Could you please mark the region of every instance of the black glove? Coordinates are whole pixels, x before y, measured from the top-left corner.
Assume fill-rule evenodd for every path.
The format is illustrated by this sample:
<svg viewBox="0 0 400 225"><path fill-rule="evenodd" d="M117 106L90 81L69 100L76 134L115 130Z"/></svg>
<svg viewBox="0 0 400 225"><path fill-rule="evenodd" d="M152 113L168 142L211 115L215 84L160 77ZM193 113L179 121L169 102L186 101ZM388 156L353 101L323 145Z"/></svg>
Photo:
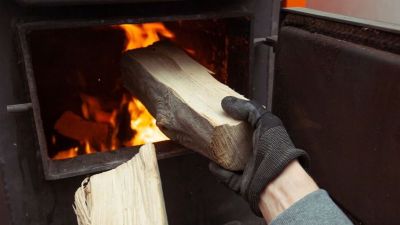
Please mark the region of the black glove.
<svg viewBox="0 0 400 225"><path fill-rule="evenodd" d="M226 170L214 163L210 163L209 168L212 173L222 182L230 188L244 197L249 203L251 208L256 215L262 217L258 204L260 195L265 188L274 178L278 176L289 163L297 158L303 167L308 167L309 158L306 152L300 149L295 148L286 131L280 119L276 116L269 112L262 106L252 101L248 101L229 96L222 99L222 109L232 117L239 120L246 120L253 126L255 130L253 134L253 154L247 163L243 172L239 173Z"/></svg>

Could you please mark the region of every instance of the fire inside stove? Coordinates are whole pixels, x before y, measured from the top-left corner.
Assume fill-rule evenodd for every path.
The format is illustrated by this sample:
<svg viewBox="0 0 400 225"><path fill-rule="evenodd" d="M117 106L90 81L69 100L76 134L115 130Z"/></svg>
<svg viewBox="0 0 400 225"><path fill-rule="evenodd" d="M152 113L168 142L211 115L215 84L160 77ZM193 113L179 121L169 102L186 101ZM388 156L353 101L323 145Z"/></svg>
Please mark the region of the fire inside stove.
<svg viewBox="0 0 400 225"><path fill-rule="evenodd" d="M40 106L49 157L54 160L68 159L83 154L117 150L122 148L139 145L150 142L157 142L169 139L156 127L156 121L139 100L125 89L120 76L119 61L123 53L129 50L146 47L160 40L170 41L185 50L189 55L215 73L218 80L227 83L228 77L229 43L233 40L229 38L227 24L224 20L213 20L200 23L195 21L168 22L164 23L158 22L138 24L127 24L73 28L51 29L32 31L29 36L30 47ZM245 41L235 47L248 48L247 38L244 34L241 39Z"/></svg>
<svg viewBox="0 0 400 225"><path fill-rule="evenodd" d="M61 150L53 156L53 159L63 159L77 156L79 152L83 152L87 154L118 149L124 146L133 146L140 145L151 142L156 142L168 139L159 129L156 125L156 121L139 100L127 93L122 94L122 98L116 98L111 107L106 106L107 102L97 97L81 92L80 97L82 102L80 114L76 114L71 111L65 111L55 124L55 130L60 134L80 142L78 145L65 150ZM161 23L147 23L138 25L131 24L117 25L113 27L116 29L122 29L125 33L126 40L124 50L126 51L138 48L146 47L160 40L160 36L171 39L174 39L174 34L170 31ZM52 136L52 144L57 145L57 137L55 133ZM124 130L126 137L120 138L121 130ZM96 82L101 82L100 76Z"/></svg>

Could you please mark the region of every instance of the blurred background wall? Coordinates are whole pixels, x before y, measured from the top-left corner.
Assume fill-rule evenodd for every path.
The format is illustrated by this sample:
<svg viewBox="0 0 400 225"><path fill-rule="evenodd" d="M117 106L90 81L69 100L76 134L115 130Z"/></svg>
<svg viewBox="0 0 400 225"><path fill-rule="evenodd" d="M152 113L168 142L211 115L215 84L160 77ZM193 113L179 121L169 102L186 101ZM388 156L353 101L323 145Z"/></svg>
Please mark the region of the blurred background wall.
<svg viewBox="0 0 400 225"><path fill-rule="evenodd" d="M400 25L400 0L283 0L283 7L306 7L318 10L350 16L355 17L372 20L390 23Z"/></svg>

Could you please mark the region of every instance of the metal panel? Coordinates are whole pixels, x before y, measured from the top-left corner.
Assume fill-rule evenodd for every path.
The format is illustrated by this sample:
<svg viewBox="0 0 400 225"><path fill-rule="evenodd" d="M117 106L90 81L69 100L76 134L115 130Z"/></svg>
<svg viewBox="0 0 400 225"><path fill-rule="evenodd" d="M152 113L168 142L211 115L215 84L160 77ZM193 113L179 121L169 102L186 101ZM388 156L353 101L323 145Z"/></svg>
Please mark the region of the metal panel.
<svg viewBox="0 0 400 225"><path fill-rule="evenodd" d="M290 12L284 20L279 36L274 93L273 111L282 118L296 146L304 149L311 154L311 173L321 187L328 191L356 222L368 224L397 224L400 211L398 204L400 200L400 171L398 165L400 154L400 55L390 52L397 52L397 43L386 45L400 36L397 35L347 24L330 21L325 21L325 26L320 26L323 21L311 17L313 23L308 23L309 16L296 17L296 24ZM371 35L359 36L361 31L374 33ZM349 31L348 26L353 26Z"/></svg>
<svg viewBox="0 0 400 225"><path fill-rule="evenodd" d="M124 4L131 3L145 3L164 2L185 1L183 0L16 0L19 4L24 5L47 5L45 6L54 5L91 5L98 4L96 5L103 4L117 4L126 3Z"/></svg>

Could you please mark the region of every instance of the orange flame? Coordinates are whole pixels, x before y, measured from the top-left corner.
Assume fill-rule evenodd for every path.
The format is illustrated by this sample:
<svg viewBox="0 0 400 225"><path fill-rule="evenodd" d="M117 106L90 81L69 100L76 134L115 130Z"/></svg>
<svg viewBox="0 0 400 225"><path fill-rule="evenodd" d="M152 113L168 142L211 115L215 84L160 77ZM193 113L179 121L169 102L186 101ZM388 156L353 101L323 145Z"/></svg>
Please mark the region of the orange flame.
<svg viewBox="0 0 400 225"><path fill-rule="evenodd" d="M78 154L78 150L79 148L77 147L76 147L66 150L60 151L51 159L58 160L63 159L76 157Z"/></svg>
<svg viewBox="0 0 400 225"><path fill-rule="evenodd" d="M80 96L82 101L81 112L84 119L92 122L108 124L111 129L110 140L106 143L96 143L86 140L80 143L80 146L58 152L53 158L57 160L76 157L80 151L85 154L89 154L101 151L106 151L115 150L124 146L133 146L140 145L151 142L156 142L168 139L159 129L156 125L156 121L147 110L143 104L137 99L125 94L117 107L110 112L103 109L102 103L100 99L96 97L81 93ZM175 39L174 34L170 31L161 23L146 23L144 24L125 24L114 26L116 28L121 29L125 32L126 40L126 45L124 51L148 46L160 40L160 36L170 39ZM130 122L129 126L134 134L131 139L122 143L117 136L120 129L123 125L119 124L118 117L124 110L128 110L130 118ZM55 136L52 141L55 143Z"/></svg>
<svg viewBox="0 0 400 225"><path fill-rule="evenodd" d="M130 128L138 133L128 142L130 146L141 145L147 143L160 141L168 139L159 129L156 125L156 121L141 102L133 96L128 105L128 110L131 117ZM146 47L160 40L160 36L170 39L174 39L175 35L164 26L164 24L157 22L152 23L136 24L126 24L118 25L117 27L124 30L127 42L124 51Z"/></svg>
<svg viewBox="0 0 400 225"><path fill-rule="evenodd" d="M130 113L131 117L130 126L132 130L138 131L138 133L134 136L132 140L130 140L130 144L134 146L137 145L141 145L147 143L160 141L168 139L159 129L156 125L156 121L147 110L143 104L139 100L132 98L128 105L128 109Z"/></svg>
<svg viewBox="0 0 400 225"><path fill-rule="evenodd" d="M161 23L145 23L143 24L126 24L118 25L117 27L124 30L126 37L127 41L125 51L139 48L146 47L160 40L159 35L169 39L174 39L175 35L170 31Z"/></svg>

